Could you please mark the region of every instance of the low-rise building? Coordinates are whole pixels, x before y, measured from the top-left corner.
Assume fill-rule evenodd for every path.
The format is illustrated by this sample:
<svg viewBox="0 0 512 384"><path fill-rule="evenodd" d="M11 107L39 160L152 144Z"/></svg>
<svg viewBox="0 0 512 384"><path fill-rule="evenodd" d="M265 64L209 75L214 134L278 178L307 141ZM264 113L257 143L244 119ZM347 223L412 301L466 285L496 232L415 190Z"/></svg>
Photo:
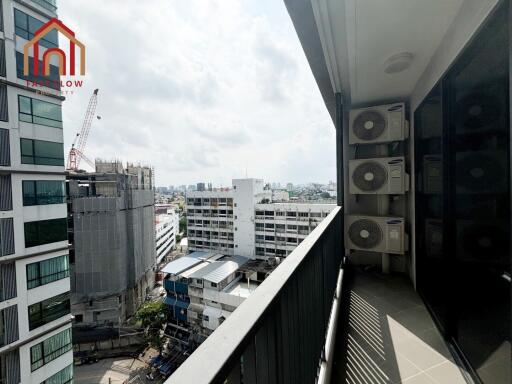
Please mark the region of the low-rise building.
<svg viewBox="0 0 512 384"><path fill-rule="evenodd" d="M207 337L250 295L273 268L262 261L253 265L249 258L241 256L228 256L213 252L194 252L168 264L161 271L165 273L164 286L167 294L164 301L168 306L170 323L168 328L185 329L189 330L191 337L196 343L200 343Z"/></svg>

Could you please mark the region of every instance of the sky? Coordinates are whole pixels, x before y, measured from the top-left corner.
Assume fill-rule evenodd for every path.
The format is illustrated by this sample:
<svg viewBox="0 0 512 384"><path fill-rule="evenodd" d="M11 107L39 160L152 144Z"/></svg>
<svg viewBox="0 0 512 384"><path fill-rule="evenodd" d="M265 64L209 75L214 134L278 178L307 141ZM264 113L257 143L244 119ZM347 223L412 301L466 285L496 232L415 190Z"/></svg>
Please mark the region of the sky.
<svg viewBox="0 0 512 384"><path fill-rule="evenodd" d="M66 153L82 123L90 96L95 88L99 88L97 114L101 119L94 119L85 151L88 158L117 159L151 165L155 168L156 186L164 186L211 182L216 186L229 186L232 178L249 177L261 178L268 182L295 183L335 181L335 130L315 82L283 1L276 0L74 0L58 2L60 18L86 46L87 71L83 87L67 97L63 109Z"/></svg>

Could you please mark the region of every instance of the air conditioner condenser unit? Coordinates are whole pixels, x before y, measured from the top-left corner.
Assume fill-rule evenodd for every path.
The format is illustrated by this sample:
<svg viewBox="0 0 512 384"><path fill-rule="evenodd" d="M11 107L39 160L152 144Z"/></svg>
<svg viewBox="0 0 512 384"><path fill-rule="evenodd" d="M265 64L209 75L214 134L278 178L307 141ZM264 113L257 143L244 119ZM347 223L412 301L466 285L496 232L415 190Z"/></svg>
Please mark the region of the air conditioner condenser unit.
<svg viewBox="0 0 512 384"><path fill-rule="evenodd" d="M398 103L396 104L383 105L366 108L351 110L349 114L349 144L374 144L405 140L408 136L408 123L405 118L405 103Z"/></svg>
<svg viewBox="0 0 512 384"><path fill-rule="evenodd" d="M405 232L404 218L395 217L384 217L351 215L347 215L345 218L345 244L347 249L378 252L396 254L404 254L407 250L408 246L407 242L408 238Z"/></svg>
<svg viewBox="0 0 512 384"><path fill-rule="evenodd" d="M352 194L403 194L409 190L409 176L405 170L405 161L404 157L389 157L387 158L378 158L354 160L349 160L349 172L350 176L349 183L349 192Z"/></svg>

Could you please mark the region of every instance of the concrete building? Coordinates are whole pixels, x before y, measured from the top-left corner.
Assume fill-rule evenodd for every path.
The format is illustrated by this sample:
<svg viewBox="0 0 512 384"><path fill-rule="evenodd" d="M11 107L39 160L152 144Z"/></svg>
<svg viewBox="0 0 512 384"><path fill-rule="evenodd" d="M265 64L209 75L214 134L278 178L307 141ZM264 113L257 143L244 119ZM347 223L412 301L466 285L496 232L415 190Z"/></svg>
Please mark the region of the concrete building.
<svg viewBox="0 0 512 384"><path fill-rule="evenodd" d="M63 383L73 379L71 332L69 263L66 219L63 132L61 104L63 99L57 90L41 86L36 90L51 93L46 96L36 92L35 88L27 87L23 70L23 46L43 24L56 17L55 1L19 1L5 0L0 3L0 291L0 383L17 384ZM48 47L58 48L57 33L49 35L40 48L41 57ZM58 71L52 78L59 81Z"/></svg>
<svg viewBox="0 0 512 384"><path fill-rule="evenodd" d="M150 168L130 165L124 168L120 162L108 162L96 161L96 173L72 173L68 175L69 213L70 237L74 262L72 269L72 312L75 318L75 324L117 324L132 315L145 298L154 283L154 267L156 262L154 196Z"/></svg>
<svg viewBox="0 0 512 384"><path fill-rule="evenodd" d="M165 256L167 256L171 250L175 249L176 245L176 236L179 231L179 215L174 210L170 209L165 213L155 215L156 262L157 264L161 262Z"/></svg>
<svg viewBox="0 0 512 384"><path fill-rule="evenodd" d="M212 191L194 192L187 193L187 213L189 250L214 250L229 255L239 255L251 258L264 257L285 257L298 245L335 206L334 204L322 204L295 202L281 203L289 198L288 192L280 190L276 191L265 189L263 181L256 179L233 179L233 188Z"/></svg>
<svg viewBox="0 0 512 384"><path fill-rule="evenodd" d="M255 204L255 248L257 257L285 257L291 253L332 210L335 206L331 204L291 203L273 203L261 204Z"/></svg>
<svg viewBox="0 0 512 384"><path fill-rule="evenodd" d="M167 295L164 302L169 306L170 314L170 321L169 326L178 329L189 329L190 339L200 343L207 337L249 296L273 268L264 262L251 263L250 259L242 256L226 256L220 253L197 251L173 261L165 266L162 271L166 274L164 281L164 285ZM258 271L265 272L263 276L258 275Z"/></svg>

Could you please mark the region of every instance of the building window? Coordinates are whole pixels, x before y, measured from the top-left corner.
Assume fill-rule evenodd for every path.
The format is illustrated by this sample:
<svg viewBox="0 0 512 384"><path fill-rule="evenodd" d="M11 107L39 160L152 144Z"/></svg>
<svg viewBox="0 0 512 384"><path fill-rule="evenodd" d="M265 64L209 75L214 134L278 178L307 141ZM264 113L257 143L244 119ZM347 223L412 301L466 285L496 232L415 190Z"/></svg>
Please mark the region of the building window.
<svg viewBox="0 0 512 384"><path fill-rule="evenodd" d="M15 34L27 40L31 40L34 36L35 32L45 24L41 21L15 8L14 10L15 30ZM52 30L47 33L44 38L39 41L40 45L47 48L58 48L58 34L57 30Z"/></svg>
<svg viewBox="0 0 512 384"><path fill-rule="evenodd" d="M18 96L19 116L19 120L25 122L43 125L58 128L62 128L62 111L60 105L20 95Z"/></svg>
<svg viewBox="0 0 512 384"><path fill-rule="evenodd" d="M31 371L34 371L59 357L72 349L71 336L71 329L67 329L50 337L42 342L33 346L30 350L31 360Z"/></svg>
<svg viewBox="0 0 512 384"><path fill-rule="evenodd" d="M24 164L48 165L55 166L64 166L64 153L63 144L59 143L29 139L24 139L20 139L21 153L21 163Z"/></svg>
<svg viewBox="0 0 512 384"><path fill-rule="evenodd" d="M49 10L54 12L57 10L56 1L57 0L34 0L34 2Z"/></svg>
<svg viewBox="0 0 512 384"><path fill-rule="evenodd" d="M69 260L68 255L65 255L26 265L27 283L27 288L30 289L69 277Z"/></svg>
<svg viewBox="0 0 512 384"><path fill-rule="evenodd" d="M24 73L24 57L23 53L16 52L16 69L18 78L24 80L31 82L35 82L41 85L46 86L53 89L60 90L60 80L59 67L54 65L50 64L50 76L43 76L43 64L41 60L38 62L39 74L36 76L33 71L33 65L29 65L29 74L27 77ZM29 62L32 63L33 59L31 56Z"/></svg>
<svg viewBox="0 0 512 384"><path fill-rule="evenodd" d="M64 293L29 306L28 308L29 322L29 330L32 330L62 317L66 315L70 314L70 299L69 292Z"/></svg>
<svg viewBox="0 0 512 384"><path fill-rule="evenodd" d="M212 287L216 288L217 287L217 283L213 283L212 281L211 286Z"/></svg>
<svg viewBox="0 0 512 384"><path fill-rule="evenodd" d="M14 229L14 225L13 218L0 218L0 256L4 256L14 254L15 252Z"/></svg>
<svg viewBox="0 0 512 384"><path fill-rule="evenodd" d="M26 206L38 205L57 204L65 203L65 190L64 181L42 180L33 181L31 180L24 180L22 184L23 194L23 205Z"/></svg>
<svg viewBox="0 0 512 384"><path fill-rule="evenodd" d="M27 222L24 224L25 242L25 247L27 248L67 240L67 225L66 218L60 218L58 219L45 220L41 221Z"/></svg>
<svg viewBox="0 0 512 384"><path fill-rule="evenodd" d="M0 121L8 122L9 121L8 114L8 105L7 90L7 86L4 84L0 84Z"/></svg>
<svg viewBox="0 0 512 384"><path fill-rule="evenodd" d="M66 384L70 383L71 384L73 381L73 365L70 365L65 368L49 378L42 383L43 384Z"/></svg>
<svg viewBox="0 0 512 384"><path fill-rule="evenodd" d="M5 50L5 40L1 39L0 39L0 76L5 77L6 75L6 69Z"/></svg>

